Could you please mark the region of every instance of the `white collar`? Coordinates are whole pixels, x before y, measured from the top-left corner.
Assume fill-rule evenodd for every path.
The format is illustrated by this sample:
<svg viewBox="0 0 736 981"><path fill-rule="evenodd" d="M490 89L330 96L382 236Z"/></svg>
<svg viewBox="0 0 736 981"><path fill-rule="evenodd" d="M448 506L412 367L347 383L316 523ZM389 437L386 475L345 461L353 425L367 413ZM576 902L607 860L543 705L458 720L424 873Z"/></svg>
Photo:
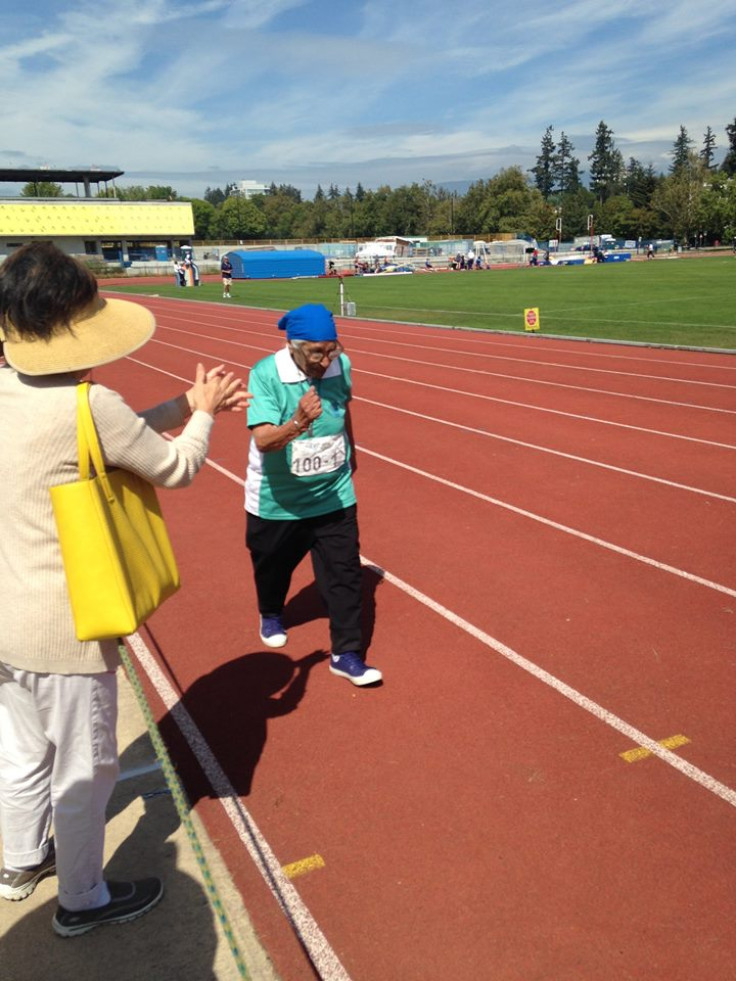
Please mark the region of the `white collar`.
<svg viewBox="0 0 736 981"><path fill-rule="evenodd" d="M280 381L286 384L312 380L301 370L293 359L287 345L275 354L275 362ZM340 357L331 361L322 378L334 377L341 374Z"/></svg>

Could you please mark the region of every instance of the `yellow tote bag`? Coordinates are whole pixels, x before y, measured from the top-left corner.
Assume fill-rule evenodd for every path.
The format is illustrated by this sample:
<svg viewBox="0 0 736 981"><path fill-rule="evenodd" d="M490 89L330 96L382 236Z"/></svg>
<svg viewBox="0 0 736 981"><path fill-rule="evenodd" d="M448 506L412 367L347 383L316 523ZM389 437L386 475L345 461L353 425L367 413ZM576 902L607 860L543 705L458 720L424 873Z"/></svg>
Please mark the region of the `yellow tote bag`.
<svg viewBox="0 0 736 981"><path fill-rule="evenodd" d="M89 404L89 382L77 385L77 419L80 480L49 488L59 537L77 637L81 641L120 637L134 632L180 585L178 569L154 487L148 481L128 471L114 469L106 471Z"/></svg>

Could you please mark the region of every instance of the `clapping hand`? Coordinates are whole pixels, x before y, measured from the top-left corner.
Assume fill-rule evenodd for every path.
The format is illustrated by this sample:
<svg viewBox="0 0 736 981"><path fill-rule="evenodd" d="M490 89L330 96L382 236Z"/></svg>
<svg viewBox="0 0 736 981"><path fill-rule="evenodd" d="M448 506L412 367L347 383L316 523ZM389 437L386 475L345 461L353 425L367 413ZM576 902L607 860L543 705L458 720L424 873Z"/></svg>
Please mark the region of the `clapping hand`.
<svg viewBox="0 0 736 981"><path fill-rule="evenodd" d="M200 409L214 415L220 411L241 412L247 408L252 396L245 388L245 383L232 372L226 372L222 364L208 370L198 362L194 386L185 394L191 411Z"/></svg>

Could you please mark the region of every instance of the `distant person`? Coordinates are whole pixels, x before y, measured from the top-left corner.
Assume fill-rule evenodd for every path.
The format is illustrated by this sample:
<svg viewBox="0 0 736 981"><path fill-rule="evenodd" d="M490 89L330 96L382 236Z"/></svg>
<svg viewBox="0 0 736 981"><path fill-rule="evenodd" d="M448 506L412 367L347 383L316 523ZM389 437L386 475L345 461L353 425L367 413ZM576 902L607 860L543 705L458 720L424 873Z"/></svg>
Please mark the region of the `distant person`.
<svg viewBox="0 0 736 981"><path fill-rule="evenodd" d="M190 257L188 260L189 267L190 265L193 281L193 285L197 288L200 284L200 279L199 268L193 257Z"/></svg>
<svg viewBox="0 0 736 981"><path fill-rule="evenodd" d="M233 267L229 256L226 254L222 259L220 264L223 290L223 298L231 298L231 287L233 271Z"/></svg>
<svg viewBox="0 0 736 981"><path fill-rule="evenodd" d="M285 314L277 324L286 333L286 347L254 364L249 381L255 399L247 420L251 435L245 488L246 540L254 570L262 643L271 648L281 648L288 642L283 612L293 572L309 552L317 586L328 612L331 647L329 671L360 687L381 681L381 671L365 665L362 626L362 581L355 491L352 476L355 465L355 450L350 423L349 404L352 394L350 361L340 345L332 313L321 304L306 304Z"/></svg>
<svg viewBox="0 0 736 981"><path fill-rule="evenodd" d="M654 259L655 255L654 245L650 242L647 246L647 253L647 260Z"/></svg>
<svg viewBox="0 0 736 981"><path fill-rule="evenodd" d="M58 906L51 925L63 937L77 936L102 925L127 922L147 912L160 900L164 887L157 877L111 882L104 877L105 810L120 770L116 743L118 640L78 641L49 489L78 479L77 386L95 367L129 355L148 341L156 328L153 314L139 303L99 297L96 279L87 268L46 241L18 247L0 268L0 327L5 364L0 367L0 411L3 421L3 451L0 460L0 817L3 851L0 897L14 902L28 898L43 878L58 874ZM133 472L155 484L174 488L188 485L205 462L215 412L245 408L248 397L241 382L217 367L208 373L200 363L190 390L139 415L116 392L99 383L90 387L90 406L106 463ZM181 433L169 441L162 433L183 426Z"/></svg>

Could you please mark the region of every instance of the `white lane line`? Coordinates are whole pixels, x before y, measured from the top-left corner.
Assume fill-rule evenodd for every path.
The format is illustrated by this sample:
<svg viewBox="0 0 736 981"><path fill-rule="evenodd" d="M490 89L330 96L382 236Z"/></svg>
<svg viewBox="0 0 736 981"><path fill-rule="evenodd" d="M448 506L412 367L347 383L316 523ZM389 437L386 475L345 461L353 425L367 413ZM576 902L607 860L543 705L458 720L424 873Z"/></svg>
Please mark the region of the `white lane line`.
<svg viewBox="0 0 736 981"><path fill-rule="evenodd" d="M374 327L366 321L357 323L352 319L340 319L340 331L349 337L352 329L361 340L374 340L379 338L364 336L371 331L380 335L396 334L405 339L407 336L437 340L437 333L452 330L465 346L474 343L486 348L509 348L530 352L530 345L539 345L543 351L575 357L597 359L601 361L623 361L642 362L669 368L694 368L721 371L736 371L736 359L733 355L720 352L711 355L712 359L730 357L735 363L727 365L696 361L680 361L669 358L637 356L605 350L607 345L589 338L591 350L582 348L579 337L570 339L577 347L572 351L567 347L557 347L560 338L553 340L540 335L523 337L522 341L511 341L504 338L516 336L512 333L486 331L479 329L448 328L439 325L434 329L410 325L380 329L377 321ZM631 349L626 341L620 341L620 348ZM638 377L638 372L630 371L631 377ZM716 327L731 327L731 325L710 325ZM408 336L406 326L412 329ZM472 348L463 348L470 351L476 353ZM596 343L601 348L596 350ZM393 343L389 337L388 343Z"/></svg>
<svg viewBox="0 0 736 981"><path fill-rule="evenodd" d="M355 369L358 373L388 380L430 389L445 393L458 394L466 397L574 419L639 432L732 450L736 450L736 445L717 442L675 433L647 428L584 415L486 395L410 379L402 376L393 376L363 369ZM156 343L203 358L202 351L154 339L151 343ZM230 365L242 368L250 369L252 365L227 358L219 358ZM128 356L128 359L145 366L145 362ZM689 408L709 408L693 405L685 405ZM719 412L730 412L730 410L713 409ZM357 396L355 401L361 401L363 397Z"/></svg>
<svg viewBox="0 0 736 981"><path fill-rule="evenodd" d="M561 680L410 585L382 568L365 557L361 556L363 564L372 569L381 577L417 601L484 644L609 726L621 733L638 746L643 746L666 763L703 787L736 807L736 792L707 773L689 763L656 741L584 695Z"/></svg>
<svg viewBox="0 0 736 981"><path fill-rule="evenodd" d="M418 343L417 338L424 337L437 340L436 333L410 334L412 340L408 340L406 330L377 330L379 337L370 337L371 343L376 343L422 350L429 350L479 358L483 358L564 369L574 371L586 371L616 375L636 379L647 379L730 389L735 389L733 384L655 374L645 374L638 372L542 360L526 357L515 357L499 354L488 350L491 338L495 339L496 335L490 335L484 351L453 348ZM577 357L581 356L596 357L602 359L639 361L660 365L664 367L680 367L711 368L727 370L736 370L736 365L711 365L694 362L671 362L660 359L581 351L573 352L547 347L555 353L572 354ZM364 331L377 329L356 324L353 320L341 320L341 334L346 327L345 336L350 336L350 328L356 330L356 335L363 340L369 339L357 333L361 326ZM468 332L468 340L475 341L486 340L481 331ZM203 322L218 329L237 330L237 328L215 322L209 323ZM250 317L246 326L255 326L257 332L260 325L256 319ZM400 334L402 341L384 337L388 332ZM513 344L497 341L494 346L523 347L519 344ZM267 330L272 324L268 319L263 325ZM731 328L731 325L713 325L722 328ZM615 324L619 321L607 321Z"/></svg>
<svg viewBox="0 0 736 981"><path fill-rule="evenodd" d="M168 680L161 671L154 657L140 635L136 633L126 639L163 703L174 719L199 763L238 835L266 883L293 927L322 981L350 981L349 976L298 893L282 870L281 865L247 809L240 799L201 732Z"/></svg>
<svg viewBox="0 0 736 981"><path fill-rule="evenodd" d="M483 352L463 351L455 349L400 341L387 340L378 343L390 344L394 346L408 347L424 351L436 351L476 358L482 358L554 368L561 368L566 370L590 372L622 376L628 378L672 382L684 384L728 389L734 391L736 387L732 384L656 375L579 365L561 363L509 356ZM380 357L394 357L393 355L384 354ZM403 358L396 357L400 360L415 360ZM481 373L496 374L491 371ZM472 369L461 369L457 370L474 370Z"/></svg>
<svg viewBox="0 0 736 981"><path fill-rule="evenodd" d="M641 472L635 471L535 444L482 429L468 426L432 416L363 397L356 400L431 422L494 439L577 462L650 481L674 488L726 501L730 503L736 503L736 498L692 486L679 483Z"/></svg>
<svg viewBox="0 0 736 981"><path fill-rule="evenodd" d="M736 450L736 445L718 442L685 435L638 426L531 404L467 391L429 383L425 381L414 380L401 376L393 376L361 369L355 369L358 373L435 390L444 393L458 394L470 398L517 407L525 409L624 429L727 449ZM684 405L688 408L709 408L704 406ZM730 413L731 410L714 409L713 411ZM358 395L357 400L362 399Z"/></svg>
<svg viewBox="0 0 736 981"><path fill-rule="evenodd" d="M356 449L360 452L458 491L537 522L595 545L698 584L736 598L736 590L715 582L658 561L579 530L487 495L369 449L362 444L357 444ZM208 458L206 463L243 486L244 480ZM185 381L182 377L130 357L127 359L157 371Z"/></svg>
<svg viewBox="0 0 736 981"><path fill-rule="evenodd" d="M378 357L451 371L461 372L519 382L594 394L601 396L610 396L630 400L730 414L736 414L736 410L699 404L645 396L636 394L569 384L553 381L484 370L397 356L382 354ZM376 356L375 352L363 351L351 347L349 352ZM361 373L373 374L365 368L355 369Z"/></svg>
<svg viewBox="0 0 736 981"><path fill-rule="evenodd" d="M476 328L466 328L406 322L397 325L392 321L349 319L338 317L341 333L352 337L351 330L363 340L380 341L386 334L397 334L406 339L408 327L412 338L428 338L436 340L438 332L451 331L463 338L463 343L475 343L487 347L504 347L528 351L530 344L541 345L544 341L544 351L577 357L595 358L601 361L632 361L677 368L681 367L723 371L736 371L736 364L711 364L704 361L683 361L610 352L605 350L574 350L556 346L561 340L535 336L523 338L523 342L501 339L515 336L513 332L486 331ZM263 308L238 307L224 310L219 302L205 303L198 301L198 307L215 307L211 314L218 317L213 321L189 319L193 322L226 330L238 330L255 327L249 332L263 334L264 329L272 333L274 311ZM174 304L183 302L175 299L168 300L156 298L164 308L163 315L175 318L182 316ZM733 325L714 324L697 326L731 329L736 329ZM221 321L224 313L237 326L229 326ZM643 377L638 372L622 372L632 378ZM597 342L596 338L585 338L593 348ZM457 349L433 348L437 350L451 350L455 353L468 353ZM628 350L631 345L621 340L619 346ZM148 294L136 294L146 300L154 299ZM575 367L585 371L585 366L572 366L565 363L564 367ZM728 357L722 352L716 352L713 356ZM571 343L578 343L581 338L570 338ZM611 342L599 342L601 349ZM674 324L678 326L694 326L691 324ZM655 380L664 376L652 375ZM551 362L539 361L543 366ZM485 352L474 352L486 357ZM672 379L687 382L689 379ZM384 343L396 343L389 339ZM612 324L620 321L605 321ZM526 358L517 359L526 362Z"/></svg>
<svg viewBox="0 0 736 981"><path fill-rule="evenodd" d="M294 927L323 979L344 979L348 976L290 881L284 874L274 854L232 786L206 741L138 633L127 639L165 706L171 713L206 775L239 836L272 892ZM361 562L411 598L425 606L577 705L639 746L644 747L664 762L736 808L736 791L687 761L563 681L372 561L361 554Z"/></svg>
<svg viewBox="0 0 736 981"><path fill-rule="evenodd" d="M366 448L359 444L358 451L402 469L503 509L636 561L729 596L736 597L736 590L664 563L566 525L560 523L472 489Z"/></svg>
<svg viewBox="0 0 736 981"><path fill-rule="evenodd" d="M525 510L446 479L385 456L358 444L357 451L409 471L443 485L547 526L644 564L730 596L736 597L736 590L627 549L623 547ZM208 458L207 464L244 488L245 480Z"/></svg>
<svg viewBox="0 0 736 981"><path fill-rule="evenodd" d="M517 376L499 372L493 372L478 368L472 368L386 354L378 354L373 350L363 350L351 346L348 353L389 359L416 365L421 365L453 371L556 388L605 396L725 414L736 414L736 409L731 409L614 391L533 378L526 376ZM162 329L184 334L188 337L195 337L215 342L272 353L274 348L225 338L215 338L208 334L201 333L180 327L162 327ZM359 373L389 378L394 377L354 366L354 370ZM152 342L184 350L191 350L155 337ZM725 385L720 387L733 388Z"/></svg>

